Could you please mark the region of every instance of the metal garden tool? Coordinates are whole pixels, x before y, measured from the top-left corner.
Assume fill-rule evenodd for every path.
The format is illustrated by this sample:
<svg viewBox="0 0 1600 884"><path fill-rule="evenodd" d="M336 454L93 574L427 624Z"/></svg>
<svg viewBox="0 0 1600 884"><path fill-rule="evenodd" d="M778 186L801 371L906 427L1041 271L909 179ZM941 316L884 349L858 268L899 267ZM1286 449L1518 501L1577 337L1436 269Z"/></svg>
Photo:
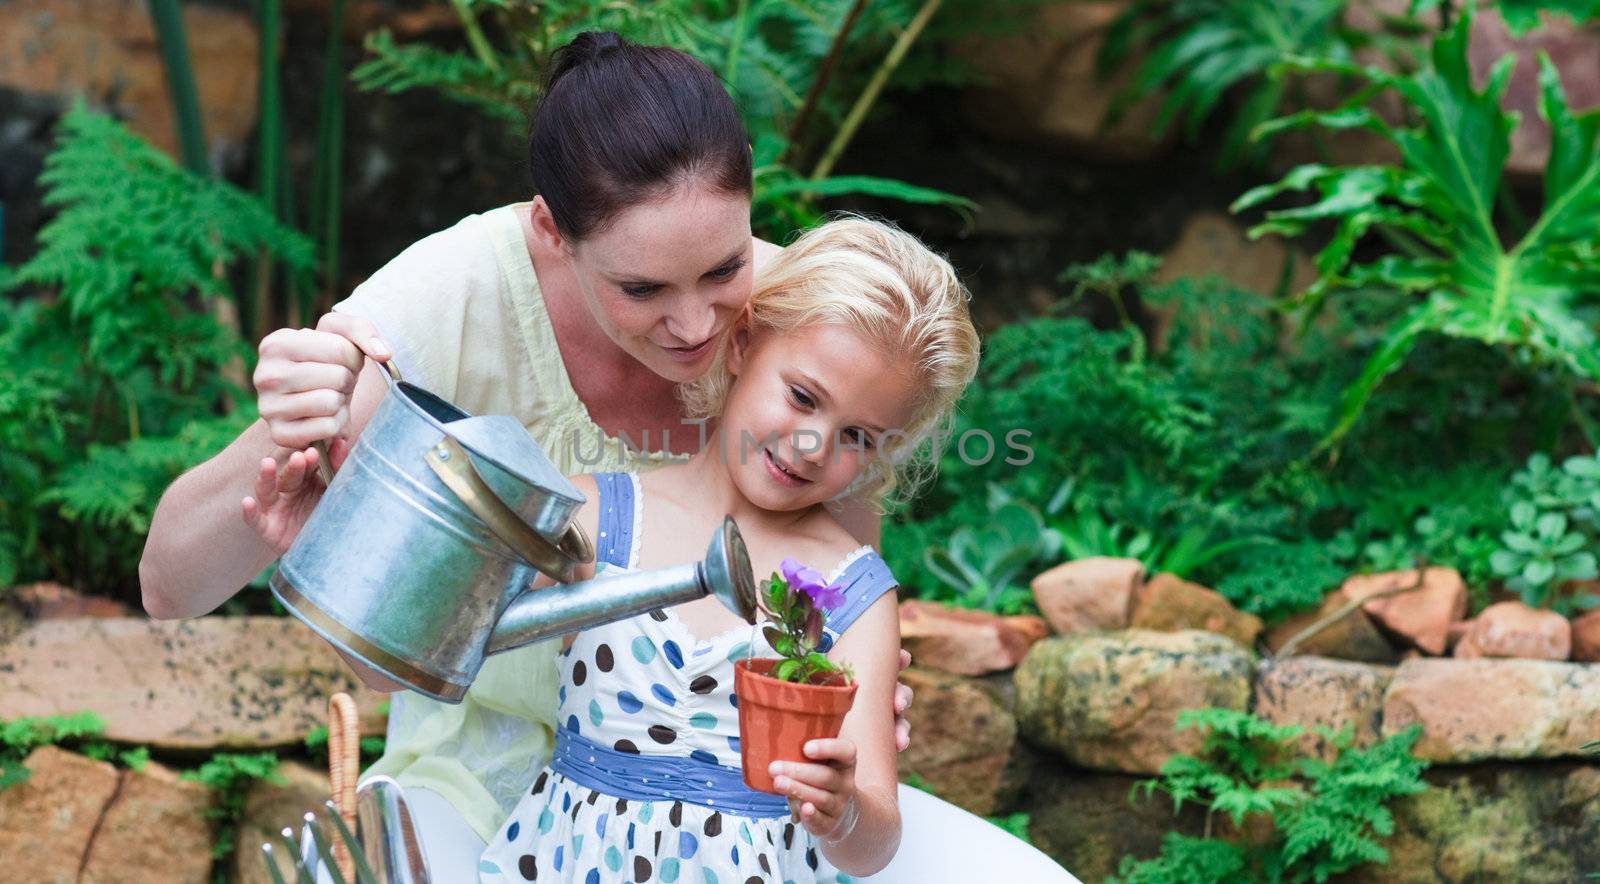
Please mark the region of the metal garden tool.
<svg viewBox="0 0 1600 884"><path fill-rule="evenodd" d="M403 789L389 777L373 776L356 789L356 826L352 830L331 800L322 814L306 812L297 844L294 829L285 827L278 837L277 847L268 842L260 847L273 884L399 884L431 884L432 877L422 845L404 797ZM350 856L347 873L333 853L336 847ZM282 866L287 862L289 875L285 877ZM280 853L288 859L278 860Z"/></svg>

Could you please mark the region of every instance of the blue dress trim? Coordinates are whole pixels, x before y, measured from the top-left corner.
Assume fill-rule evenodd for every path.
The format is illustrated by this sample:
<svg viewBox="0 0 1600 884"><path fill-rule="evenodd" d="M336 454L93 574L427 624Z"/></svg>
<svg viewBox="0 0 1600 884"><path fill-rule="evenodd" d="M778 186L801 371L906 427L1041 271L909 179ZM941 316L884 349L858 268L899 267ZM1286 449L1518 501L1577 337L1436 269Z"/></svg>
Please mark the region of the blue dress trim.
<svg viewBox="0 0 1600 884"><path fill-rule="evenodd" d="M787 799L778 795L752 790L743 782L742 770L687 757L631 753L604 746L563 727L558 729L551 767L558 773L583 786L616 798L649 801L682 801L755 818L776 818L790 815Z"/></svg>

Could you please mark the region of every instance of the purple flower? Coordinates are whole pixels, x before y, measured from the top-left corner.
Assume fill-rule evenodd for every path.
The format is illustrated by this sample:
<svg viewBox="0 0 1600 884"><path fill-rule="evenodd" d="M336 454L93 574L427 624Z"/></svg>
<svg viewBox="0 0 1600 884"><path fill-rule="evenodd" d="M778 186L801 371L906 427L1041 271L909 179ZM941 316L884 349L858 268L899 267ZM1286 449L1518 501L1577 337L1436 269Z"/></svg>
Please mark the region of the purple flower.
<svg viewBox="0 0 1600 884"><path fill-rule="evenodd" d="M816 607L828 612L841 606L845 601L843 588L835 584L829 584L821 573L812 568L804 566L792 558L785 558L780 564L780 570L791 591L803 591L808 595Z"/></svg>
<svg viewBox="0 0 1600 884"><path fill-rule="evenodd" d="M826 586L826 581L822 574L814 569L800 564L797 560L791 557L783 559L780 565L780 572L792 591L805 591L809 595Z"/></svg>

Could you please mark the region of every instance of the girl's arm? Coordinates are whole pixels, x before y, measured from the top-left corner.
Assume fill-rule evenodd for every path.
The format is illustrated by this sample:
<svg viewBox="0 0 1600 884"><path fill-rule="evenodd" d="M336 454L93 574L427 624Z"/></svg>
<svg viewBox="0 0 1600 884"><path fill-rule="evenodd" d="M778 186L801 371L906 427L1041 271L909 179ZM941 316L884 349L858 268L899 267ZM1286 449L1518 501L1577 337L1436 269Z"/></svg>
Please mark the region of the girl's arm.
<svg viewBox="0 0 1600 884"><path fill-rule="evenodd" d="M814 763L773 762L779 790L788 795L804 826L816 836L828 861L847 874L861 876L881 871L896 854L900 840L894 719L889 708L899 664L899 639L896 594L887 591L862 614L841 638L830 657L851 666L859 687L838 739L812 741L805 749Z"/></svg>

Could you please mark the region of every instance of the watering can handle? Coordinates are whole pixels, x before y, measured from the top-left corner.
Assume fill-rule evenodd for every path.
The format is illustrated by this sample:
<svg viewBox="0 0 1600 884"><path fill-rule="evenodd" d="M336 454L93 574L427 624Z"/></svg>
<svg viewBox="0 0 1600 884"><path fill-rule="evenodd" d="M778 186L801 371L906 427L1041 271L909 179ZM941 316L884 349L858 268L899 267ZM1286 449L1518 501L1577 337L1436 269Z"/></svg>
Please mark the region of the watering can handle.
<svg viewBox="0 0 1600 884"><path fill-rule="evenodd" d="M319 455L317 470L325 488L331 484L334 474L329 453L328 440L317 440L313 444ZM387 372L391 379L392 384L399 384L402 379L399 371L391 357L390 359L379 363Z"/></svg>
<svg viewBox="0 0 1600 884"><path fill-rule="evenodd" d="M544 574L562 583L572 583L577 565L594 561L595 552L591 541L576 521L570 523L559 543L553 544L530 526L493 492L474 467L464 446L452 436L445 435L440 442L428 450L426 460L435 474L499 540Z"/></svg>

